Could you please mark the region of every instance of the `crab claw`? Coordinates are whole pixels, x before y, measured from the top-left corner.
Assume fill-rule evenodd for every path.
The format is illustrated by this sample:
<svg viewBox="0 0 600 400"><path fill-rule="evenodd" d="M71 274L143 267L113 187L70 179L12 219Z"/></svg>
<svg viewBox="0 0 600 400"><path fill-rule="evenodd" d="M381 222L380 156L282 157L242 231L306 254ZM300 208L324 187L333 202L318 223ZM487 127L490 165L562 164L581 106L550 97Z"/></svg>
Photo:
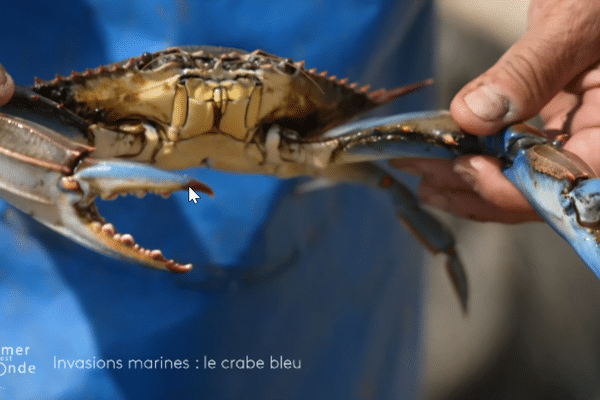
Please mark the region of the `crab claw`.
<svg viewBox="0 0 600 400"><path fill-rule="evenodd" d="M0 197L52 229L93 250L112 257L154 268L176 272L185 272L191 269L191 264L181 264L165 258L160 250L145 249L135 242L132 235L118 233L112 224L105 221L98 212L94 202L97 196L109 199L132 193L142 197L148 191L166 196L175 191L192 189L212 195L212 190L201 182L141 164L116 160L100 161L89 156L95 149L85 144L88 125L78 117L62 109L59 105L21 88L17 88L14 96L7 105L0 107L0 170L7 171L0 180Z"/></svg>
<svg viewBox="0 0 600 400"><path fill-rule="evenodd" d="M552 228L568 242L593 272L600 278L600 181L590 167L577 156L561 148L561 143L546 143L517 127L511 127L506 130L505 156L509 161L503 172L527 199L532 206Z"/></svg>
<svg viewBox="0 0 600 400"><path fill-rule="evenodd" d="M44 224L87 247L101 253L118 259L174 272L188 272L192 267L191 263L183 265L165 258L159 249L152 250L146 249L137 244L132 235L119 233L111 223L105 221L98 212L94 202L97 196L107 199L113 199L120 195L135 194L142 197L147 192L153 192L165 197L178 190L188 190L188 187L212 195L213 191L206 185L194 179L167 172L133 162L115 161L101 161L86 157L77 168L75 174L62 177L59 182L62 194L61 201L57 202L60 223L41 220Z"/></svg>

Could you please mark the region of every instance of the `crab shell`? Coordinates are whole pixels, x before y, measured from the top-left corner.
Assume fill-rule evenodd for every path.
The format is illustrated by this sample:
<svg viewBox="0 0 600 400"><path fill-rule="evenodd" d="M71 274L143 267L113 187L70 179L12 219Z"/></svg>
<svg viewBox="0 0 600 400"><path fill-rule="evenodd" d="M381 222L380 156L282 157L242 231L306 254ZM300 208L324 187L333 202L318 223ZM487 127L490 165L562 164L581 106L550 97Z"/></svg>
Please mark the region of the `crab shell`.
<svg viewBox="0 0 600 400"><path fill-rule="evenodd" d="M276 125L301 141L317 141L324 132L378 106L432 82L427 81L391 90L368 91L368 85L357 89L356 83L348 84L347 80L305 69L304 63L282 58L257 50L252 52L212 46L187 46L167 49L153 54L147 53L120 63L62 77L46 82L37 79L33 89L41 95L51 99L93 124L85 143L96 148L94 156L103 158L120 157L153 164L164 169L179 169L197 166L207 166L230 171L274 174L275 170L267 161L266 137L269 127ZM279 171L278 176L287 177L307 173L303 168L292 166L290 171Z"/></svg>

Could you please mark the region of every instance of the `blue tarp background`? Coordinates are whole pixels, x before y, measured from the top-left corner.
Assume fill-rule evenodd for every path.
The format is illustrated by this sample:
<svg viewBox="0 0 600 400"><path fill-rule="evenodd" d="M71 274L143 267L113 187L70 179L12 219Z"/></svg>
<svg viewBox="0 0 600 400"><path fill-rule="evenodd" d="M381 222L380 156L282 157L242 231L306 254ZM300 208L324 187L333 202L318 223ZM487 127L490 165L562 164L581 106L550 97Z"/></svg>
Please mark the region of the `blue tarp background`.
<svg viewBox="0 0 600 400"><path fill-rule="evenodd" d="M216 199L203 198L194 206L183 192L169 197L124 198L99 204L101 213L122 232L131 232L143 247L163 249L168 258L194 263L196 269L185 275L176 275L146 269L100 256L46 229L0 200L0 347L0 399L162 399L166 398L241 399L322 399L407 398L415 395L418 376L421 284L420 247L397 220L386 193L349 184L297 196L291 192L296 181L281 181L269 177L226 174L214 170L185 171L214 188ZM34 76L45 79L179 44L213 44L252 50L258 47L281 56L307 60L305 65L377 87L394 87L432 76L432 5L430 1L233 1L102 0L10 1L0 3L0 61L19 84L31 84ZM204 357L215 360L247 358L269 360L271 356L301 361L301 369L281 370L205 370ZM128 369L128 359L155 360L187 360L188 369ZM428 90L395 103L395 111L427 109L433 92ZM56 368L57 359L89 361L96 368ZM122 360L122 369L98 368L100 360ZM35 366L35 373L10 373L9 366ZM9 356L9 348L28 347L27 354Z"/></svg>

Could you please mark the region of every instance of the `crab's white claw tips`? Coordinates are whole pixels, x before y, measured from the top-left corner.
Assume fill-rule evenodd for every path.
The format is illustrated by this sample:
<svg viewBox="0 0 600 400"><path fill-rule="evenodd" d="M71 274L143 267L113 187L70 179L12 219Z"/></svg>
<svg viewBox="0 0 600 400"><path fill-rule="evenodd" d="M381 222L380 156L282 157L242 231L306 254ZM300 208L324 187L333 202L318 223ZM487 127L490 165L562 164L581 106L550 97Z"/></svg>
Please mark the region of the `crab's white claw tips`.
<svg viewBox="0 0 600 400"><path fill-rule="evenodd" d="M87 158L73 175L61 179L60 186L64 195L64 200L60 202L60 224L43 221L43 223L86 246L106 255L119 259L173 272L187 272L192 268L192 264L180 264L164 257L161 251L146 249L137 244L131 234L120 234L112 224L106 222L98 213L93 200L98 196L107 199L113 199L120 195L135 194L142 198L147 192L153 192L166 197L174 191L191 188L213 196L212 188L194 179L131 162L117 161L99 161Z"/></svg>

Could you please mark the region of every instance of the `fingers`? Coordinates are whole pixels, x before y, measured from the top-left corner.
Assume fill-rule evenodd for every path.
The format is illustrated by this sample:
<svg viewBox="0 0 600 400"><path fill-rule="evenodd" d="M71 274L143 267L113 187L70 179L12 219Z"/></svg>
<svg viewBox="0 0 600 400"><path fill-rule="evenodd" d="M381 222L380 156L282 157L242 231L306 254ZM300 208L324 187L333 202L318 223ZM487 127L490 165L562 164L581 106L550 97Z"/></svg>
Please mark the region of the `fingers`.
<svg viewBox="0 0 600 400"><path fill-rule="evenodd" d="M514 223L541 220L537 213L533 210L527 201L511 182L506 179L500 169L498 160L488 156L462 156L453 161L449 160L426 160L420 159L390 161L391 165L409 173L422 176L422 180L417 193L422 201L434 207L439 208L461 217L479 221L490 221L508 223Z"/></svg>
<svg viewBox="0 0 600 400"><path fill-rule="evenodd" d="M577 134L572 136L564 145L564 149L577 155L595 172L596 176L600 176L600 159L598 156L598 149L600 149L600 124L595 127L580 130Z"/></svg>
<svg viewBox="0 0 600 400"><path fill-rule="evenodd" d="M14 83L10 75L6 72L4 68L0 64L0 106L7 103L14 93L15 88Z"/></svg>
<svg viewBox="0 0 600 400"><path fill-rule="evenodd" d="M600 70L600 2L596 0L531 0L528 31L493 67L464 87L453 99L450 109L453 117L460 127L470 133L483 135L492 134L513 123L529 119L543 110L542 115L549 133L556 134L560 132L573 134L564 147L587 161L596 172L600 174L600 161L593 149L600 148ZM463 217L479 220L514 223L540 219L520 192L502 175L498 160L482 156L464 156L453 161L425 160L414 160L392 163L397 167L423 176L418 194L424 202Z"/></svg>
<svg viewBox="0 0 600 400"><path fill-rule="evenodd" d="M419 159L413 158L411 159L398 159L389 161L390 165L403 171L410 174L416 175L421 177L422 181L427 181L429 185L439 187L463 187L467 190L468 186L460 176L453 171L453 161L449 159Z"/></svg>
<svg viewBox="0 0 600 400"><path fill-rule="evenodd" d="M456 95L450 107L452 115L458 124L468 132L478 134L491 134L512 123L528 119L534 116L561 90L573 79L600 58L600 3L596 0L534 0L531 5L530 25L525 36L508 50L506 54L490 69L467 85Z"/></svg>
<svg viewBox="0 0 600 400"><path fill-rule="evenodd" d="M563 148L578 155L582 159L594 170L596 174L600 175L600 157L597 156L600 144L600 64L596 64L578 77L566 91L561 92L542 110L541 115L546 124L546 129L560 131L571 135Z"/></svg>

